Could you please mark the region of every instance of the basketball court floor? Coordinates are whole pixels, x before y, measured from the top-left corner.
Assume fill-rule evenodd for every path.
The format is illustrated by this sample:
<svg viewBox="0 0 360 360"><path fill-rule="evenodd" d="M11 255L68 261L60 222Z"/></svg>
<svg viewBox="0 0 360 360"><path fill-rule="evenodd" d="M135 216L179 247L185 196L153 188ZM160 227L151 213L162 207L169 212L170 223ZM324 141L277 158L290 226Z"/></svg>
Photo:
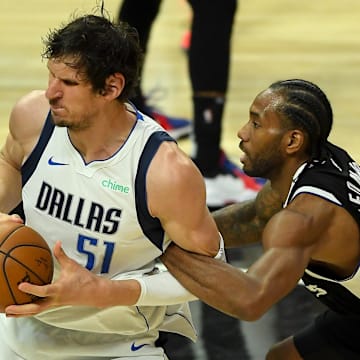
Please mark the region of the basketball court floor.
<svg viewBox="0 0 360 360"><path fill-rule="evenodd" d="M234 161L238 162L239 153L236 132L247 120L249 105L257 94L275 80L298 77L316 82L327 94L334 108L334 126L330 140L347 149L360 162L359 134L360 130L360 109L359 105L360 85L360 2L356 0L328 0L306 1L274 0L239 0L233 34L231 68L228 99L223 126L222 147ZM228 360L232 359L261 360L271 344L299 330L312 320L324 308L306 292L304 287L300 285L257 322L242 322L222 314L198 301L191 303L199 335L197 344L190 344L175 336L169 339L168 347L171 360ZM19 97L31 90L45 88L47 81L46 64L41 61L41 38L48 30L69 19L71 14L90 11L97 4L97 0L18 0L14 1L4 0L0 14L0 142L6 134L8 117L12 106ZM191 119L191 91L187 74L186 55L180 48L181 37L190 24L190 12L185 0L163 0L162 8L153 29L143 80L144 91L153 95L152 101L164 112ZM229 262L245 269L261 252L259 245L234 250L228 252ZM111 15L115 17L121 1L105 0L105 4ZM191 142L187 139L178 142L186 152L191 153Z"/></svg>

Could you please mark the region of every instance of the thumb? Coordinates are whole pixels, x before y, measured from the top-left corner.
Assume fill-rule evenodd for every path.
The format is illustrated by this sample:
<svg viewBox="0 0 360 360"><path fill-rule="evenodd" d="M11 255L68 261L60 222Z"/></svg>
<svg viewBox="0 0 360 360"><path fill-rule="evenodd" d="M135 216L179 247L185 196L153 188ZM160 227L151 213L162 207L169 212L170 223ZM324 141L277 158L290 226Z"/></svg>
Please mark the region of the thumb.
<svg viewBox="0 0 360 360"><path fill-rule="evenodd" d="M54 246L53 252L55 257L59 263L60 265L65 262L68 258L68 257L65 253L62 247L62 245L61 241L56 241L55 245Z"/></svg>

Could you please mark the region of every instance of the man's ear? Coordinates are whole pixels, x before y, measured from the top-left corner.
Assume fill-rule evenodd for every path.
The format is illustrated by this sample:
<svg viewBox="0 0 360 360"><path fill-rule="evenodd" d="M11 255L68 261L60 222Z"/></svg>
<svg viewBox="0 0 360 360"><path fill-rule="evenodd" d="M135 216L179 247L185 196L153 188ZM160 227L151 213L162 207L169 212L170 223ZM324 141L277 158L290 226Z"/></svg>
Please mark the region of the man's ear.
<svg viewBox="0 0 360 360"><path fill-rule="evenodd" d="M305 133L299 130L290 130L286 136L286 151L289 155L290 154L300 151L305 144Z"/></svg>
<svg viewBox="0 0 360 360"><path fill-rule="evenodd" d="M100 95L113 99L117 98L122 92L125 86L125 80L124 76L120 73L116 73L112 75L111 75L106 79L105 86L105 90L101 91Z"/></svg>

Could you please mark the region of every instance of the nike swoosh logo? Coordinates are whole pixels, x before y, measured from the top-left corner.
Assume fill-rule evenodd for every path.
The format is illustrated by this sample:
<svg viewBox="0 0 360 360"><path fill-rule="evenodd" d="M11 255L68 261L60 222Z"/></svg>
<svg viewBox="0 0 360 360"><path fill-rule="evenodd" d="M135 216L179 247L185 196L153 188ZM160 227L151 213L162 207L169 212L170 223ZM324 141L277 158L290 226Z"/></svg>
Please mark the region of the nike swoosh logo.
<svg viewBox="0 0 360 360"><path fill-rule="evenodd" d="M137 344L136 346L134 341L131 346L131 351L137 351L147 345L148 344L142 344L137 346Z"/></svg>
<svg viewBox="0 0 360 360"><path fill-rule="evenodd" d="M53 158L54 157L50 157L48 160L48 164L52 166L59 166L70 165L68 164L54 161Z"/></svg>

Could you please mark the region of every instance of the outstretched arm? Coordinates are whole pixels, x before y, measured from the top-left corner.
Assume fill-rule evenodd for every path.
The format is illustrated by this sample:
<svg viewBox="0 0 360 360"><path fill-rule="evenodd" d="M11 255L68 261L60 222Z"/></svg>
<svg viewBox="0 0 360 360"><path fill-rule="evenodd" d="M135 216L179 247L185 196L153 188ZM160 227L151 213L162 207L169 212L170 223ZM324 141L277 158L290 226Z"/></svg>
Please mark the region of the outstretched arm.
<svg viewBox="0 0 360 360"><path fill-rule="evenodd" d="M323 200L312 197L311 201L303 201L299 210L295 207L281 210L271 218L264 229L262 236L262 241L264 248L264 254L245 272L228 264L197 254L187 252L175 245L170 246L161 259L172 274L190 291L206 303L229 315L245 320L251 321L259 318L272 306L291 291L297 284L310 260L319 239L323 231L325 232L333 215L328 205L322 206Z"/></svg>
<svg viewBox="0 0 360 360"><path fill-rule="evenodd" d="M303 256L299 257L298 250L288 251L281 249L273 249L267 252L245 272L229 264L196 254L189 253L176 246L171 246L163 256L163 260L169 270L180 282L200 299L209 305L229 315L242 320L251 321L259 319L270 307L287 294L295 287L305 268L307 259ZM298 270L294 273L291 265L295 262L298 266ZM277 284L276 279L280 281L281 287Z"/></svg>

